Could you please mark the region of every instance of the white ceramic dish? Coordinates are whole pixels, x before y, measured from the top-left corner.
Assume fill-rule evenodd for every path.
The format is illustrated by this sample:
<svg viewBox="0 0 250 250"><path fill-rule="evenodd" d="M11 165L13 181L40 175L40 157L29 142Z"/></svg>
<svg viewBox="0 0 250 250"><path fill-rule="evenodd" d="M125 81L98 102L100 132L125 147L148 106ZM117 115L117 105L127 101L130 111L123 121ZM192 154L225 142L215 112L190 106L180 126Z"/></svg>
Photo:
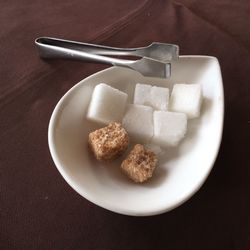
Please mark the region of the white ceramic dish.
<svg viewBox="0 0 250 250"><path fill-rule="evenodd" d="M78 83L64 95L57 105L50 120L48 137L50 152L57 168L69 185L82 196L99 206L118 213L137 216L146 216L158 214L168 211L178 206L187 200L199 189L206 179L212 168L219 149L223 129L224 101L222 78L218 61L215 57L201 56L182 56L172 67L172 78L168 80L145 78L136 72L125 68L112 67L92 75ZM121 158L111 164L105 165L96 161L88 149L87 142L89 133L99 126L86 120L86 112L94 86L102 82L106 83L128 93L131 101L133 94L134 87L137 82L172 87L173 83L181 82L202 84L204 99L200 118L189 121L187 135L179 146L168 150L166 154L160 157L160 163L152 179L144 184L136 184L129 180L119 169Z"/></svg>

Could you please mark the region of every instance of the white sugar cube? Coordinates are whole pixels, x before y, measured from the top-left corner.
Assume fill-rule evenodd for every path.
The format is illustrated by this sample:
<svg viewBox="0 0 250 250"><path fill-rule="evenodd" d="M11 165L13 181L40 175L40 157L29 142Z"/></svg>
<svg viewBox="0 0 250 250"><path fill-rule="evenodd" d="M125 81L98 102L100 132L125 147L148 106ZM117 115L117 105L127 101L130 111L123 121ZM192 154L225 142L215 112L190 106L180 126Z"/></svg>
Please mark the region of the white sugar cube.
<svg viewBox="0 0 250 250"><path fill-rule="evenodd" d="M153 111L152 107L140 105L136 105L130 104L127 107L123 120L123 126L135 141L145 143L149 141L153 135Z"/></svg>
<svg viewBox="0 0 250 250"><path fill-rule="evenodd" d="M155 154L159 156L160 154L164 152L160 146L159 145L151 144L146 144L144 145L146 149L153 151Z"/></svg>
<svg viewBox="0 0 250 250"><path fill-rule="evenodd" d="M99 83L95 88L93 92L90 104L88 109L87 118L91 120L99 122L105 124L107 124L111 122L121 122L123 117L126 106L128 95L125 93L106 84L102 83Z"/></svg>
<svg viewBox="0 0 250 250"><path fill-rule="evenodd" d="M185 135L186 134L187 126L187 118L186 114L182 113L163 111L154 111L153 115L154 125L154 135L152 139L152 142L158 145L163 147L172 146L176 146Z"/></svg>
<svg viewBox="0 0 250 250"><path fill-rule="evenodd" d="M158 110L166 110L168 109L169 95L169 90L170 89L161 87L153 86L146 84L142 84L138 83L135 88L134 99L134 104L138 104L150 106L155 109Z"/></svg>
<svg viewBox="0 0 250 250"><path fill-rule="evenodd" d="M198 84L175 84L173 88L173 89L170 100L170 105L169 110L173 111L186 113L189 119L190 118L195 118L199 116L200 114L200 109L202 101L202 93L201 86Z"/></svg>

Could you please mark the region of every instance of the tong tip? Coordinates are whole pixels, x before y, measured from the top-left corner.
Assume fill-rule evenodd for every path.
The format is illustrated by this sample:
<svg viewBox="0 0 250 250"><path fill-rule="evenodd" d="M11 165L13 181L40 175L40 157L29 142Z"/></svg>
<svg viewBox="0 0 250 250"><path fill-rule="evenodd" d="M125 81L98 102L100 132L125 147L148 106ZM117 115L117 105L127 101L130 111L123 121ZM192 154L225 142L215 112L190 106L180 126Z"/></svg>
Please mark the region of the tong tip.
<svg viewBox="0 0 250 250"><path fill-rule="evenodd" d="M143 58L132 63L133 64L129 67L137 71L143 75L144 76L149 77L168 78L170 77L171 73L171 64L168 62L163 62L149 58L143 57L145 58Z"/></svg>

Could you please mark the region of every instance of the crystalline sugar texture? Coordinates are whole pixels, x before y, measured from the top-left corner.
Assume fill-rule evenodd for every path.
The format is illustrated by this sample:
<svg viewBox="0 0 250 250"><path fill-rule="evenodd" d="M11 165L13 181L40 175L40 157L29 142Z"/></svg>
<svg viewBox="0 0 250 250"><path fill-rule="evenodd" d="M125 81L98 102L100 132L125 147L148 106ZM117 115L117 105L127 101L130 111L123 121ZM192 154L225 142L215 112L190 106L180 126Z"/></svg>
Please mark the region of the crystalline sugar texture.
<svg viewBox="0 0 250 250"><path fill-rule="evenodd" d="M129 104L125 113L123 120L123 126L131 137L137 142L145 142L145 143L149 141L153 135L153 111L152 107L140 105Z"/></svg>
<svg viewBox="0 0 250 250"><path fill-rule="evenodd" d="M145 105L150 106L155 109L158 110L166 110L168 109L169 95L169 90L170 89L161 87L153 86L146 84L142 84L138 83L135 88L134 99L134 103L137 104Z"/></svg>
<svg viewBox="0 0 250 250"><path fill-rule="evenodd" d="M185 135L186 134L187 126L187 117L184 113L180 113L164 111L154 111L153 115L154 127L154 135L152 139L152 142L157 145L164 147L171 146L176 146Z"/></svg>
<svg viewBox="0 0 250 250"><path fill-rule="evenodd" d="M198 84L175 84L173 88L173 89L170 100L170 105L169 110L177 112L181 112L186 113L189 119L190 118L194 118L199 117L200 113L200 109L202 101L202 93L201 86Z"/></svg>
<svg viewBox="0 0 250 250"><path fill-rule="evenodd" d="M127 100L128 95L125 93L106 84L102 83L99 83L95 88L93 92L92 96L87 115L87 118L91 120L99 122L105 124L107 124L111 122L117 122L122 121L122 117L123 117L126 106Z"/></svg>

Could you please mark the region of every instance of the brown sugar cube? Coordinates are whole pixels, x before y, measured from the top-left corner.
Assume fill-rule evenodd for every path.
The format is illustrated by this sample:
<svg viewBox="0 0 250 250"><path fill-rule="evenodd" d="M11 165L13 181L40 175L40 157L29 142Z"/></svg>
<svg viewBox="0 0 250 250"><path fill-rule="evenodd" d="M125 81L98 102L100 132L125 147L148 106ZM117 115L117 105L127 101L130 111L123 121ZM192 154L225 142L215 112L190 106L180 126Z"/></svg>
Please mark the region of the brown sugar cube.
<svg viewBox="0 0 250 250"><path fill-rule="evenodd" d="M156 167L157 163L157 159L155 153L149 150L145 149L143 145L137 144L136 144L125 160L122 162L121 167L122 169L133 181L142 183L152 177L154 170Z"/></svg>
<svg viewBox="0 0 250 250"><path fill-rule="evenodd" d="M126 131L122 126L120 123L112 122L114 123L111 123L107 126L90 133L89 136L89 144L97 160L104 161L106 161L111 160L116 158L120 155L127 149L129 141L129 137Z"/></svg>

